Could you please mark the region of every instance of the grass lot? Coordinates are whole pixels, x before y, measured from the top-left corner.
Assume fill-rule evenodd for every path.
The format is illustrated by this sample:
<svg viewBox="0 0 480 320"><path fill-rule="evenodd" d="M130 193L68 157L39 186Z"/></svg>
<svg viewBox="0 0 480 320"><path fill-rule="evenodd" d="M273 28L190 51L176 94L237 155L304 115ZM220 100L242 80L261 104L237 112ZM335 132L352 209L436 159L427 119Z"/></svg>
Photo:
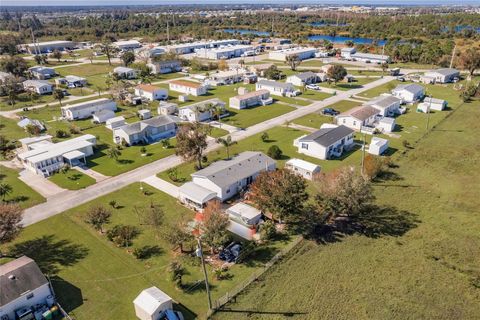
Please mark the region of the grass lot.
<svg viewBox="0 0 480 320"><path fill-rule="evenodd" d="M70 190L77 190L85 188L96 183L95 179L91 178L91 177L80 172L74 169L69 169L66 173L60 172L56 173L48 179L59 186L59 187Z"/></svg>
<svg viewBox="0 0 480 320"><path fill-rule="evenodd" d="M0 135L5 137L6 138L11 141L20 139L28 136L28 135L24 129L20 128L17 124L18 121L0 116Z"/></svg>
<svg viewBox="0 0 480 320"><path fill-rule="evenodd" d="M380 69L380 71L376 70L356 70L349 69L347 68L348 75L349 74L356 76L377 76L388 75L389 73L387 70L384 74Z"/></svg>
<svg viewBox="0 0 480 320"><path fill-rule="evenodd" d="M324 65L324 63L319 59L308 59L310 60L305 60L301 62L300 66L303 67L320 67Z"/></svg>
<svg viewBox="0 0 480 320"><path fill-rule="evenodd" d="M0 184L9 184L12 188L12 193L5 197L5 201L18 202L22 208L27 208L36 205L40 203L45 202L45 198L44 198L18 178L19 173L16 170L0 166Z"/></svg>
<svg viewBox="0 0 480 320"><path fill-rule="evenodd" d="M57 69L57 72L62 76L70 75L74 75L86 78L90 86L97 87L106 88L105 82L107 74L113 70L117 66L115 65L111 66L105 63L95 63L91 64L90 63L77 66L65 67Z"/></svg>
<svg viewBox="0 0 480 320"><path fill-rule="evenodd" d="M295 110L294 108L283 104L274 103L266 106L259 106L251 108L239 110L230 108L227 108L231 115L222 119L222 122L238 127L242 128L246 128L261 122L277 117L281 115Z"/></svg>
<svg viewBox="0 0 480 320"><path fill-rule="evenodd" d="M304 241L301 246L266 275L249 288L227 307L238 312L221 312L216 315L215 319L272 319L272 314L284 313L293 314L292 318L307 319L474 319L480 318L479 299L480 260L479 207L478 186L480 182L480 176L475 167L480 161L479 149L471 147L477 143L477 133L480 129L480 101L463 106L444 121L439 124L407 154L396 159L397 168L392 169L388 179L376 182L374 187L378 205L386 209L381 214L369 213L367 227L362 234L356 233L349 235L340 234L321 242Z"/></svg>
<svg viewBox="0 0 480 320"><path fill-rule="evenodd" d="M11 105L7 97L0 97L0 111L4 111L13 110L21 108L28 107L40 104L55 102L53 95L49 94L40 96L36 99L32 100L30 96L26 93L20 93L17 98L14 105Z"/></svg>
<svg viewBox="0 0 480 320"><path fill-rule="evenodd" d="M361 105L361 103L359 102L348 100L343 100L336 103L329 106L329 107L334 109L340 112L344 112L354 107Z"/></svg>
<svg viewBox="0 0 480 320"><path fill-rule="evenodd" d="M331 94L323 92L320 90L308 90L308 89L299 96L301 97L313 100L320 101L318 100L323 100L327 98L332 96Z"/></svg>
<svg viewBox="0 0 480 320"><path fill-rule="evenodd" d="M184 256L172 252L169 245L150 227L143 224L136 213L152 203L161 205L165 213L165 222L173 223L182 219L193 219L193 212L177 204L175 199L144 184L143 187L148 195L143 195L140 191L140 185L137 183L51 218L27 227L13 245L14 251L24 253L34 259L40 265L44 272L51 275L53 286L62 306L78 320L98 318L100 314L102 319L134 319L133 300L142 290L151 286L157 286L186 307L183 311L187 320L192 319L197 315L202 320L207 309L206 297L201 280L203 276L198 259ZM107 205L110 200L116 200L120 208L112 210L111 221L105 229L109 229L116 224L135 225L141 233L133 240L133 246L128 250L116 247L103 236L84 223L84 216L89 207L95 204ZM247 277L272 257L289 240L285 240L258 247L246 263L233 266L229 272L231 279L220 281L213 279L212 269L208 267L209 280L211 284L213 298L217 298ZM187 272L183 279L185 291L175 289L172 281L169 281L168 264L175 259L181 261ZM144 260L138 260L130 253L133 248L145 247L150 246L151 257Z"/></svg>
<svg viewBox="0 0 480 320"><path fill-rule="evenodd" d="M221 128L213 127L211 127L211 130L209 135L214 138L217 138L222 137L226 135L228 135L229 132L228 131Z"/></svg>
<svg viewBox="0 0 480 320"><path fill-rule="evenodd" d="M335 120L334 119L333 117L323 115L319 113L312 113L293 120L293 123L300 125L301 125L314 128L319 129L322 124L327 123L331 123Z"/></svg>
<svg viewBox="0 0 480 320"><path fill-rule="evenodd" d="M353 82L347 83L340 83L340 82L335 85L333 82L329 84L328 82L324 82L317 84L321 87L329 88L332 89L345 91L353 89L361 88L364 85L379 79L375 78L371 77L373 78L356 78Z"/></svg>

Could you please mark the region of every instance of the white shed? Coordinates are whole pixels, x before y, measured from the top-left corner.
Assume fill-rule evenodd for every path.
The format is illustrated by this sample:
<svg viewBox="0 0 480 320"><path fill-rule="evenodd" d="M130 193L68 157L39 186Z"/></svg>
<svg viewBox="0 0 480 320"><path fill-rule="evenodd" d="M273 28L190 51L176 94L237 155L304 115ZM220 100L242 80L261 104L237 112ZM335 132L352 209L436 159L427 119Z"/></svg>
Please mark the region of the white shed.
<svg viewBox="0 0 480 320"><path fill-rule="evenodd" d="M313 180L313 178L316 174L320 173L321 169L320 166L304 160L294 158L289 160L285 163L285 167L295 173L296 173L309 180Z"/></svg>
<svg viewBox="0 0 480 320"><path fill-rule="evenodd" d="M111 130L122 126L126 124L125 119L123 116L119 116L117 117L111 118L106 121L106 127Z"/></svg>
<svg viewBox="0 0 480 320"><path fill-rule="evenodd" d="M138 319L143 320L159 320L162 312L173 308L173 299L155 286L144 290L137 296L133 302L134 303L135 313Z"/></svg>
<svg viewBox="0 0 480 320"><path fill-rule="evenodd" d="M375 127L383 132L387 132L389 133L395 130L395 118L387 117L383 117L383 118L379 120L377 125Z"/></svg>
<svg viewBox="0 0 480 320"><path fill-rule="evenodd" d="M142 109L138 111L139 118L143 120L150 119L152 116L151 111L148 109Z"/></svg>
<svg viewBox="0 0 480 320"><path fill-rule="evenodd" d="M388 148L388 140L386 139L381 138L377 137L373 137L371 141L368 149L368 153L375 155L380 155L384 153Z"/></svg>
<svg viewBox="0 0 480 320"><path fill-rule="evenodd" d="M111 110L100 110L102 111L95 112L93 115L93 121L96 123L103 123L110 119L115 117L115 112Z"/></svg>

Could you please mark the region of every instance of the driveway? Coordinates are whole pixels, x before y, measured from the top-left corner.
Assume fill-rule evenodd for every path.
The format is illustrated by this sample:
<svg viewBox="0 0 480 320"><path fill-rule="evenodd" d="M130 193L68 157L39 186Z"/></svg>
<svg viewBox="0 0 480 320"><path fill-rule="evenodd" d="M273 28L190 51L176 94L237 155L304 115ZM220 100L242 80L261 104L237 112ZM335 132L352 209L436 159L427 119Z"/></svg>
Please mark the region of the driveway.
<svg viewBox="0 0 480 320"><path fill-rule="evenodd" d="M142 180L142 182L146 183L155 188L165 193L166 193L175 198L178 198L179 194L179 187L176 186L171 183L159 178L155 175L154 175Z"/></svg>
<svg viewBox="0 0 480 320"><path fill-rule="evenodd" d="M61 197L62 194L66 194L71 193L71 191L64 189L60 187L54 183L28 170L22 170L19 175L19 179L29 186L48 200L50 198L57 196Z"/></svg>

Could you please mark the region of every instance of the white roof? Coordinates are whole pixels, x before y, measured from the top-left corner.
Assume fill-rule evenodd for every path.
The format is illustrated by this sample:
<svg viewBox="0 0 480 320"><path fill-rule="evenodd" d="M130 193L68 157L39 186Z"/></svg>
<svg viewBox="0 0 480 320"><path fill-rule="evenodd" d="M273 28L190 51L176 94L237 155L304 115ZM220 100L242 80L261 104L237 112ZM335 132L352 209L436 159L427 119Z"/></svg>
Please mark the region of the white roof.
<svg viewBox="0 0 480 320"><path fill-rule="evenodd" d="M148 109L142 109L137 112L142 115L145 114L151 113L152 112Z"/></svg>
<svg viewBox="0 0 480 320"><path fill-rule="evenodd" d="M382 146L388 144L388 140L386 139L381 138L377 137L372 137L370 144L373 145Z"/></svg>
<svg viewBox="0 0 480 320"><path fill-rule="evenodd" d="M32 137L22 138L24 139L19 139L19 141L21 144L25 144L27 145L29 144L52 139L52 136L50 135L44 135L42 136Z"/></svg>
<svg viewBox="0 0 480 320"><path fill-rule="evenodd" d="M210 200L215 198L217 195L216 193L199 185L194 183L195 182L188 182L184 184L179 188L179 193L186 195L188 198L200 204L205 203Z"/></svg>
<svg viewBox="0 0 480 320"><path fill-rule="evenodd" d="M395 119L390 117L384 117L378 121L382 123L386 123L390 124L395 123Z"/></svg>
<svg viewBox="0 0 480 320"><path fill-rule="evenodd" d="M172 298L162 291L156 287L151 287L144 290L134 299L133 303L151 315L155 313L159 307L165 303L172 303Z"/></svg>
<svg viewBox="0 0 480 320"><path fill-rule="evenodd" d="M308 47L296 47L294 48L290 48L273 51L271 52L274 53L278 53L295 54L307 52L314 52L318 49L314 48Z"/></svg>
<svg viewBox="0 0 480 320"><path fill-rule="evenodd" d="M80 158L85 156L85 153L82 152L78 150L75 150L68 152L64 154L63 153L63 157L69 160L72 160Z"/></svg>
<svg viewBox="0 0 480 320"><path fill-rule="evenodd" d="M107 120L106 123L109 124L116 122L123 121L125 121L125 118L122 116L116 116L118 117L114 117Z"/></svg>
<svg viewBox="0 0 480 320"><path fill-rule="evenodd" d="M30 43L26 44L27 46L40 45L38 46L50 45L54 45L69 44L73 44L73 42L72 41L62 40L57 40L55 41L48 41L44 42Z"/></svg>
<svg viewBox="0 0 480 320"><path fill-rule="evenodd" d="M114 42L114 45L120 46L125 45L140 45L140 42L136 40L126 40L124 41L120 41Z"/></svg>
<svg viewBox="0 0 480 320"><path fill-rule="evenodd" d="M261 215L261 211L245 203L241 202L239 202L226 210L227 213L237 215L235 216L240 216L249 220L253 219Z"/></svg>
<svg viewBox="0 0 480 320"><path fill-rule="evenodd" d="M291 159L286 162L286 165L288 165L299 168L304 169L308 171L313 172L321 168L317 165L307 161L301 159L293 158L295 159Z"/></svg>

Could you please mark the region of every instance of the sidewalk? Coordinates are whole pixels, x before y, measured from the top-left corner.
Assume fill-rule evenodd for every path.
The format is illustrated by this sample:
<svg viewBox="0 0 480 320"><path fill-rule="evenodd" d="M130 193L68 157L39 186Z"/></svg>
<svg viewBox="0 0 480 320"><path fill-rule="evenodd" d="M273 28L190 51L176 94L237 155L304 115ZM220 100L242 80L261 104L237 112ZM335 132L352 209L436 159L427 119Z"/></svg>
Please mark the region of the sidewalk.
<svg viewBox="0 0 480 320"><path fill-rule="evenodd" d="M108 176L106 176L89 168L86 168L86 169L80 166L77 166L73 168L82 173L91 177L97 181L95 182L100 182L110 177Z"/></svg>
<svg viewBox="0 0 480 320"><path fill-rule="evenodd" d="M175 198L178 198L179 194L179 187L176 186L164 180L157 177L157 176L154 175L140 181L146 183L155 188Z"/></svg>

